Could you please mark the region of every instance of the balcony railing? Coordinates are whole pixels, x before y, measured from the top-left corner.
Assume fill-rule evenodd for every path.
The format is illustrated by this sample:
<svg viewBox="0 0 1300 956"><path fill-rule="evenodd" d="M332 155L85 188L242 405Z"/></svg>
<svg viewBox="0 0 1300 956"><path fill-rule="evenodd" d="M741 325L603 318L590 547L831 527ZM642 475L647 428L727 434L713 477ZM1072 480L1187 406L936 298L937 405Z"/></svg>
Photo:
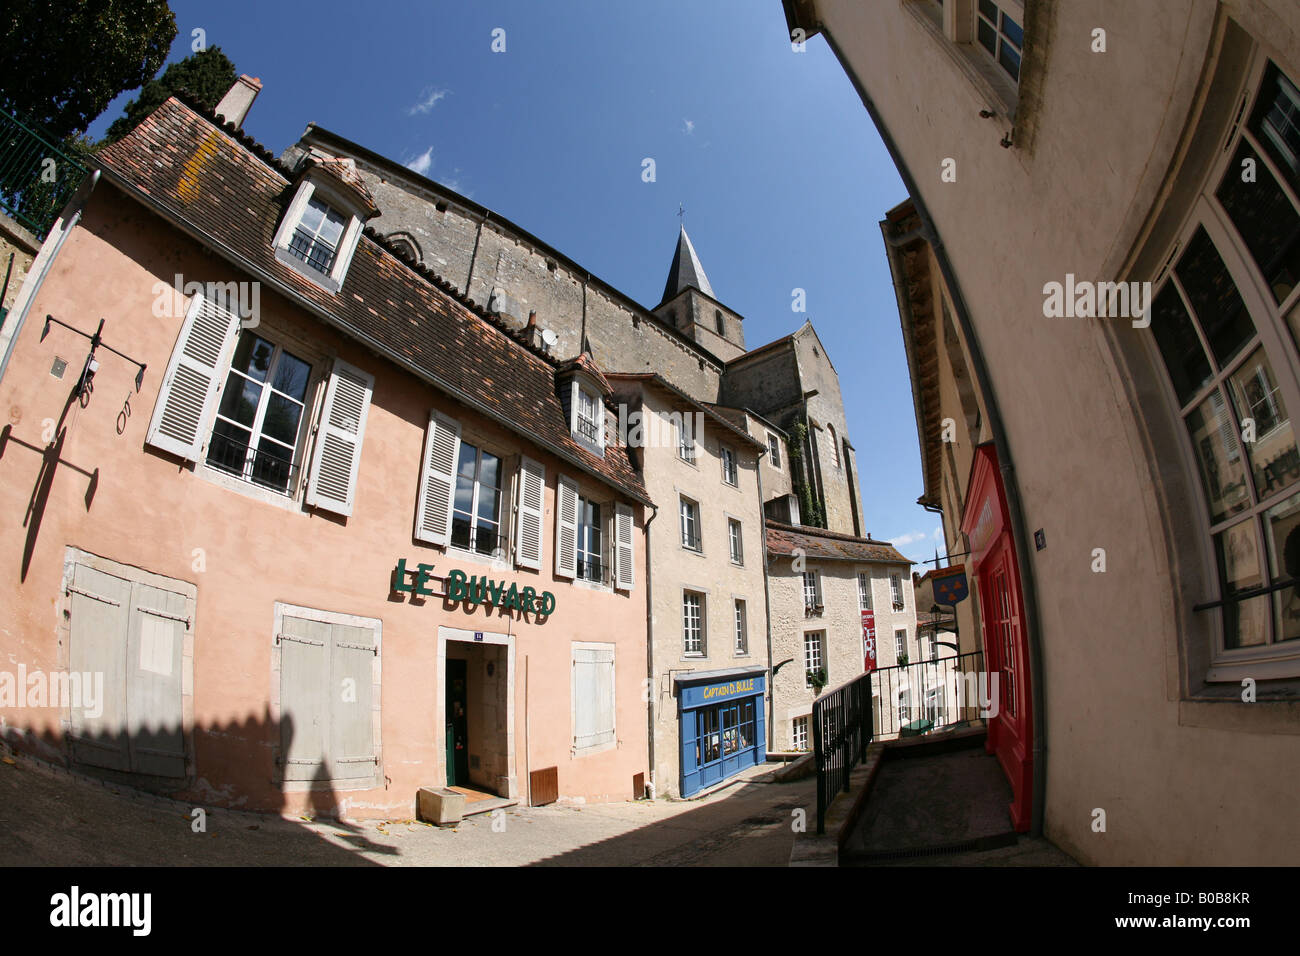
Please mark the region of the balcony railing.
<svg viewBox="0 0 1300 956"><path fill-rule="evenodd" d="M332 267L336 252L335 248L317 236L299 227L295 231L288 248L289 252L317 271L328 276Z"/></svg>
<svg viewBox="0 0 1300 956"><path fill-rule="evenodd" d="M599 444L599 438L598 427L596 422L580 414L577 417L577 429L579 437L593 444Z"/></svg>
<svg viewBox="0 0 1300 956"><path fill-rule="evenodd" d="M84 159L68 153L6 111L0 110L0 208L42 240L86 175L87 169Z"/></svg>
<svg viewBox="0 0 1300 956"><path fill-rule="evenodd" d="M235 475L244 480L286 495L292 495L296 489L299 466L292 461L263 449L254 449L249 445L222 434L214 433L209 444L207 459L207 465Z"/></svg>
<svg viewBox="0 0 1300 956"><path fill-rule="evenodd" d="M577 562L577 578L598 583L603 581L604 570L601 560L595 556L584 559L580 558Z"/></svg>
<svg viewBox="0 0 1300 956"><path fill-rule="evenodd" d="M472 529L470 520L453 516L451 535L451 545L483 555L498 558L505 558L507 539L498 533L498 526L484 524Z"/></svg>

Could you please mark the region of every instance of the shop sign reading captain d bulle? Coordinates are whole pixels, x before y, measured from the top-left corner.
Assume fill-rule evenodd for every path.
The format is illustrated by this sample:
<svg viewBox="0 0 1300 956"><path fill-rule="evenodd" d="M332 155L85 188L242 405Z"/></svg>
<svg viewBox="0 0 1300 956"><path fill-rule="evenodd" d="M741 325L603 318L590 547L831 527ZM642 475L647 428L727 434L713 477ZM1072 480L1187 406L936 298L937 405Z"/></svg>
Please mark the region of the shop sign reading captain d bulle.
<svg viewBox="0 0 1300 956"><path fill-rule="evenodd" d="M453 569L445 576L445 598L453 603L463 602L472 608L481 604L548 616L555 610L556 597L549 591L538 592L532 587L519 588L516 583L496 582L487 577L469 576L459 569ZM427 586L434 565L418 564L416 570L407 570L405 558L398 560L396 568L394 591L423 596L439 596ZM414 575L414 582L407 583L408 575Z"/></svg>

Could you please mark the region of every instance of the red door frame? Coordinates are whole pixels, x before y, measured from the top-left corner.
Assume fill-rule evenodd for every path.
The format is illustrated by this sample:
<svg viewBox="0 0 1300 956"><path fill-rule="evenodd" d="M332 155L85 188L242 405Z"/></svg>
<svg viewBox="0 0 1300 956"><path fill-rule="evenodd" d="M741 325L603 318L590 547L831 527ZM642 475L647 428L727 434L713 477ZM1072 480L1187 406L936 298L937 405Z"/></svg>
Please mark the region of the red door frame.
<svg viewBox="0 0 1300 956"><path fill-rule="evenodd" d="M1017 833L1031 829L1033 760L1032 698L1030 693L1027 639L1020 576L1001 475L992 441L976 447L961 528L969 540L973 577L978 593L981 632L990 697L995 674L998 682L996 713L988 718L987 751L996 755L1012 788L1011 819Z"/></svg>

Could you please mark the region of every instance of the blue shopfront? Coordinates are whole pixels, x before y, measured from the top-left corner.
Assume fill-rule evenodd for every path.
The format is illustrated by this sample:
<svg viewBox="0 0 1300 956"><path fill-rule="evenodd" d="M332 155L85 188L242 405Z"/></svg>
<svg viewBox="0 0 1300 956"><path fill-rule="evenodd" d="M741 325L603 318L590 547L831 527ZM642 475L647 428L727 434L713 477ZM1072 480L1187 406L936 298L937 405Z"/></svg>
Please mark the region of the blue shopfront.
<svg viewBox="0 0 1300 956"><path fill-rule="evenodd" d="M721 672L694 675L678 679L679 720L681 744L682 796L690 796L764 760L766 743L764 702L766 673L761 671Z"/></svg>

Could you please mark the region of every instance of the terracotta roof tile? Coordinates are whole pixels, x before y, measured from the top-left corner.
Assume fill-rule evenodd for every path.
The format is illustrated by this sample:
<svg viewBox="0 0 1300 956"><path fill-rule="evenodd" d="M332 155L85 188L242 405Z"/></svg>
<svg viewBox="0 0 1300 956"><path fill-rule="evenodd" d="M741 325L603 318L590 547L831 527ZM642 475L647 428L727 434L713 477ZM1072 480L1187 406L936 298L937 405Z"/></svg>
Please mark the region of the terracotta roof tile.
<svg viewBox="0 0 1300 956"><path fill-rule="evenodd" d="M768 554L774 557L789 557L798 548L809 558L820 560L839 560L865 563L914 564L888 543L813 528L791 526L772 521L766 521Z"/></svg>
<svg viewBox="0 0 1300 956"><path fill-rule="evenodd" d="M341 292L329 292L275 257L271 242L292 193L287 171L265 150L229 129L220 127L174 97L163 104L126 137L96 154L108 180L155 203L160 212L209 239L214 250L239 257L249 267L293 291L343 332L406 363L442 391L469 400L521 434L534 439L637 500L649 504L649 497L626 449L609 446L603 458L586 451L571 437L557 392L555 363L520 344L478 312L472 299L459 300L449 285L425 270L418 272L376 241L368 229L358 244Z"/></svg>

